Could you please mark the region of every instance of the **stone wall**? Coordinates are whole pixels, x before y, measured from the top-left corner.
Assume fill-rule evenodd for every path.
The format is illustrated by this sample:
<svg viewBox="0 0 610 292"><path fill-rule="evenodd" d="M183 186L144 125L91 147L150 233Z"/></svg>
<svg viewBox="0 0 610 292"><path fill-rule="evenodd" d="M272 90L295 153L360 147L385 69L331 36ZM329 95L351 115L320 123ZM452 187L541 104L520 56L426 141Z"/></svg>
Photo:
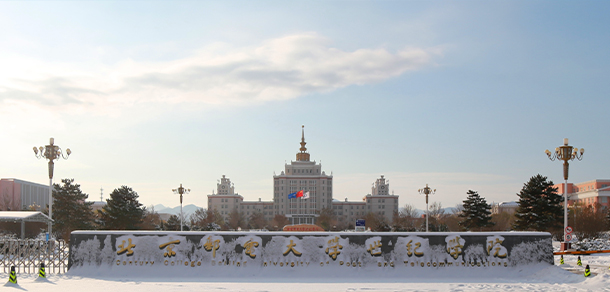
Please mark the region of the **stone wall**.
<svg viewBox="0 0 610 292"><path fill-rule="evenodd" d="M340 269L409 269L425 267L439 270L458 267L470 267L498 269L534 263L553 263L551 234L542 232L454 232L440 233L324 232L200 232L76 231L71 234L69 270L78 269L82 267L102 267L118 271L124 276L145 269L199 269L204 271L229 266L241 269L272 269L277 267L292 269L313 269L321 267L330 267Z"/></svg>

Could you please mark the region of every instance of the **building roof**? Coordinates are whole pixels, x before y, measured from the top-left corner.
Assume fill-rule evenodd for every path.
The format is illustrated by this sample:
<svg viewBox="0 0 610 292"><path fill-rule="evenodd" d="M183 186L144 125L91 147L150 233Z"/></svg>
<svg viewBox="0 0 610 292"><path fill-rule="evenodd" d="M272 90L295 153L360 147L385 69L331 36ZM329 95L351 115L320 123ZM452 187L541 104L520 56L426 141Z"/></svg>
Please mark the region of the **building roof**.
<svg viewBox="0 0 610 292"><path fill-rule="evenodd" d="M53 220L46 215L41 212L33 211L0 211L0 221L7 222L21 221L30 222L48 222Z"/></svg>

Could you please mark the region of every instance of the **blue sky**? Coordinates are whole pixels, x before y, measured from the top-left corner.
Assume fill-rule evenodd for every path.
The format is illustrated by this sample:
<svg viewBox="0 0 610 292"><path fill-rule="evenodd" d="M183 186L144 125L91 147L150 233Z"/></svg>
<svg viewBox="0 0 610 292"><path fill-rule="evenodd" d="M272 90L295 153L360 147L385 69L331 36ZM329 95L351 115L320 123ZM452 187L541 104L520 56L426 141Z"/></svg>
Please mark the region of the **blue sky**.
<svg viewBox="0 0 610 292"><path fill-rule="evenodd" d="M607 134L610 82L608 3L600 1L165 1L0 2L0 170L0 177L47 183L45 162L34 159L31 147L45 145L52 136L58 145L74 151L69 160L56 163L55 179L71 177L96 201L103 186L106 199L111 190L125 184L137 191L143 204L179 205L179 198L170 191L181 183L192 190L184 202L206 207L206 198L223 174L231 178L238 192L247 200L272 199L272 176L295 158L303 124L311 158L322 162L323 170L334 175L334 197L358 200L370 192L370 185L383 173L403 205L409 203L424 210L425 200L416 190L429 184L438 191L431 199L451 208L464 200L469 189L476 190L490 202L516 200L523 183L538 172L556 182L562 181L561 163L549 161L542 151L558 147L567 136L572 146L586 148L584 160L571 163L570 182L609 178L607 149L610 139Z"/></svg>

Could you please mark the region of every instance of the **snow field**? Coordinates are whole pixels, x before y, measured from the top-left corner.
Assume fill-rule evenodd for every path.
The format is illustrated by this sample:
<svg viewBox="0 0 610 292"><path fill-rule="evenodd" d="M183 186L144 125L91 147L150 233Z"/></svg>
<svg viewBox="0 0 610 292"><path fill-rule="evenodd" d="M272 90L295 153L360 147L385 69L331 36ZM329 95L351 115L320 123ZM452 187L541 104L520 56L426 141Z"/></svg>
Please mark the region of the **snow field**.
<svg viewBox="0 0 610 292"><path fill-rule="evenodd" d="M132 277L109 276L104 269L75 272L48 275L48 281L37 281L37 274L18 274L18 286L8 285L3 286L2 291L42 291L51 292L78 291L97 292L120 291L187 291L215 291L230 292L253 291L291 291L298 292L313 291L317 292L334 291L490 291L610 291L610 255L606 254L581 257L584 267L576 266L576 256L564 256L566 264L558 267L559 256L554 257L557 265L539 264L516 268L504 268L498 271L479 268L422 268L406 274L404 270L399 273L389 271L383 272L373 270L350 273L337 271L324 275L300 275L294 272L283 272L276 270L274 275L251 271L249 277L238 274L218 275L204 275L175 278L160 274L150 274L142 273ZM585 279L583 273L585 264L590 264L594 276ZM8 274L2 273L0 277L8 282ZM96 276L84 277L78 274L85 273Z"/></svg>

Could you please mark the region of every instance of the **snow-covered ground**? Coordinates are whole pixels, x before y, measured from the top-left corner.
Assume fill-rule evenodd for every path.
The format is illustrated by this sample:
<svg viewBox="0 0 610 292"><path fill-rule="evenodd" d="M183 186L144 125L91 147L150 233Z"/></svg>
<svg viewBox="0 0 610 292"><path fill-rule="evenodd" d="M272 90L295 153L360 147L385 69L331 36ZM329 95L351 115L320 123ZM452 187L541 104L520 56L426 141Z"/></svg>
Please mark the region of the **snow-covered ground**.
<svg viewBox="0 0 610 292"><path fill-rule="evenodd" d="M77 291L95 292L122 291L136 292L141 291L218 291L226 292L249 291L317 291L479 291L610 291L610 254L582 255L583 267L576 266L577 256L564 256L565 264L559 267L559 256L554 257L557 263L553 266L544 264L515 268L484 269L480 268L421 268L405 274L405 269L396 274L390 270L383 273L362 270L340 274L311 276L299 275L297 270L256 275L256 271L246 277L236 274L221 277L205 275L173 278L158 274L151 275L141 274L135 277L111 277L104 274L103 270L93 271L98 273L91 276L83 276L75 272L57 275L52 274L47 277L48 281L39 281L36 275L18 274L18 285L6 284L1 291L39 291L54 292ZM583 273L585 264L589 264L593 275L585 279ZM8 281L8 274L0 274L4 281Z"/></svg>
<svg viewBox="0 0 610 292"><path fill-rule="evenodd" d="M70 271L66 274L49 274L47 280L39 279L35 274L18 274L18 285L8 283L8 274L0 272L0 277L6 284L0 288L3 291L37 291L54 292L77 291L93 292L126 291L134 292L143 291L180 291L184 292L207 291L231 292L246 291L287 291L296 292L313 291L317 292L332 291L511 291L610 291L610 253L581 256L583 267L576 266L577 256L564 255L565 265L559 265L559 256L555 256L555 265L541 264L511 268L498 267L493 268L470 267L399 269L336 269L331 272L320 270L303 274L301 269L233 269L227 266L226 275L217 271L206 274L183 274L177 277L162 273L148 274L144 271L129 277L112 275L102 268L84 268ZM592 276L584 278L584 268L587 264L591 267ZM558 243L553 244L558 247Z"/></svg>

